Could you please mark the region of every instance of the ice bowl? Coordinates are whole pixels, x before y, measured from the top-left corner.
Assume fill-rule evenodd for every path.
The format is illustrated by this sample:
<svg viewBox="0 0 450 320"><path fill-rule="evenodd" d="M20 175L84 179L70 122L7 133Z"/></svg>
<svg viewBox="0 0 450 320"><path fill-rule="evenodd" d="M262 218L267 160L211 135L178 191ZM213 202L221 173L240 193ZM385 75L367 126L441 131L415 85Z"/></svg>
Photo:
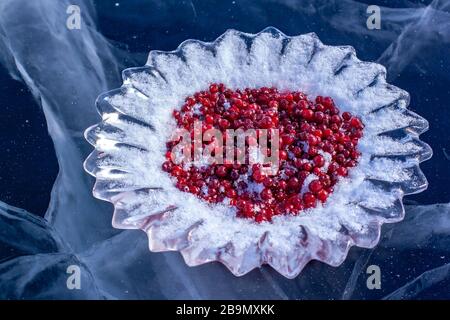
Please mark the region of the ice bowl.
<svg viewBox="0 0 450 320"><path fill-rule="evenodd" d="M403 196L420 192L427 188L427 180L419 167L419 163L432 157L432 149L419 139L419 135L428 129L428 121L407 109L410 100L407 92L387 83L385 68L379 64L358 60L352 46L326 46L312 33L290 37L272 27L253 35L230 29L213 42L207 43L188 39L172 52L151 51L145 66L123 70L123 87L101 94L96 102L102 121L86 130L85 137L95 148L84 163L85 170L96 178L93 195L114 205L113 226L120 229L140 229L147 233L150 251L179 251L190 267L214 261L222 262L235 276L240 276L266 263L287 278L295 278L310 260L318 260L337 267L344 261L351 246L371 248L378 243L382 224L401 221L404 217ZM191 194L177 190L172 180L161 168L164 158L166 142L175 126L171 117L173 110L181 105L186 97L207 87L212 83L222 83L231 88L274 86L282 90L300 90L312 97L323 95L332 97L343 111L349 111L361 118L365 125L364 134L358 146L361 155L357 166L351 170L348 177L338 183L326 203L310 209L299 215L284 215L275 217L272 222L256 223L252 220L237 218L225 204L210 205Z"/></svg>

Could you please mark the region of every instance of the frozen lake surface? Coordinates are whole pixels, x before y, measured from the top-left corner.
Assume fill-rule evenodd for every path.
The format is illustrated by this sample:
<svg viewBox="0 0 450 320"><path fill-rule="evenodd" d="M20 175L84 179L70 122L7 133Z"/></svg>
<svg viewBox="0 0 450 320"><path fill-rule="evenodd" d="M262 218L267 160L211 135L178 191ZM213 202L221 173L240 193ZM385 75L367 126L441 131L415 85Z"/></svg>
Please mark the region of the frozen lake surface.
<svg viewBox="0 0 450 320"><path fill-rule="evenodd" d="M34 96L33 111L19 110L30 113L30 121L41 130L42 139L35 139L30 157L25 153L20 157L7 152L15 147L1 141L7 151L1 166L16 166L18 160L27 170L6 170L0 181L0 213L0 298L155 298L316 299L405 299L450 298L450 195L448 190L450 141L448 135L450 81L448 48L450 41L450 3L446 1L421 2L389 1L390 8L381 7L381 30L369 30L366 26L368 4L352 1L236 1L181 2L147 1L143 4L139 1L69 1L80 5L83 25L79 31L66 29L68 1L36 1L16 0L0 2L0 61L7 72L0 79L5 84L11 76L24 82L23 88L8 84L12 97L1 97L0 105L11 120L4 124L5 135L20 131L14 122L22 121L14 104L14 100L29 104L31 98L16 98L26 86ZM257 32L271 24L288 35L315 32L326 45L354 45L360 59L382 63L388 69L388 81L412 94L410 108L430 121L430 130L420 137L434 149L434 157L421 165L430 183L428 190L420 194L406 197L406 218L402 222L384 226L381 243L371 250L353 248L344 264L337 269L314 261L294 280L287 280L269 268L254 271L237 279L222 265L215 263L193 268L187 267L178 253L152 253L148 251L146 235L139 231L124 231L111 228L111 206L92 197L91 192L93 181L83 170L82 163L92 149L81 135L85 128L99 121L94 102L99 93L120 86L120 71L126 67L144 65L150 49L173 50L185 39L213 40L229 28L250 32ZM67 290L67 268L70 264L81 267L81 290ZM368 290L366 269L372 265L380 266L382 289ZM36 199L51 192L50 203L43 219L33 210L44 203ZM31 185L42 185L33 197L20 195L33 192L18 187L18 181L28 178ZM43 156L51 150L42 133L45 120L57 156ZM57 160L59 174L51 191L54 172ZM35 169L42 183L37 183L30 167ZM11 206L6 202L27 208L28 212ZM17 27L16 20L27 21ZM7 190L11 184L15 192Z"/></svg>

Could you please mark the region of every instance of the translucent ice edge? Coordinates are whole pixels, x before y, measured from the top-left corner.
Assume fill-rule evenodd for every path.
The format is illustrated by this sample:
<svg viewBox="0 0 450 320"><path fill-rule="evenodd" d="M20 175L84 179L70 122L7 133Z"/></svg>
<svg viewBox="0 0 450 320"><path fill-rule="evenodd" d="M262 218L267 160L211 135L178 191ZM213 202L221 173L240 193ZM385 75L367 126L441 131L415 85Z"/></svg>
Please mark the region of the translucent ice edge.
<svg viewBox="0 0 450 320"><path fill-rule="evenodd" d="M146 67L124 70L124 86L99 97L98 106L103 122L86 130L86 138L97 148L85 162L85 169L97 178L93 194L98 198L110 201L115 205L114 226L120 228L140 228L148 233L151 251L180 250L188 265L196 265L210 261L221 260L235 275L242 275L266 262L286 277L295 277L309 260L316 259L335 266L343 262L350 246L373 247L378 243L381 223L401 221L404 214L402 195L423 191L428 184L418 165L433 155L429 146L419 140L418 135L428 129L427 121L406 109L410 98L407 92L386 83L384 66L358 60L352 46L324 46L314 33L289 38L275 28L268 28L255 35L230 30L211 44L188 39L174 52L151 51ZM233 89L251 87L274 86L281 90L299 90L306 93L310 99L318 95L331 96L342 111L349 111L361 118L365 125L364 136L357 147L362 153L358 166L350 170L349 177L340 181L326 203L305 211L299 216L284 215L274 218L273 223L260 223L235 217L235 209L226 205L209 205L191 194L179 191L169 176L161 170L166 148L165 144L176 125L171 112L181 106L186 96L205 89L213 82L220 82Z"/></svg>

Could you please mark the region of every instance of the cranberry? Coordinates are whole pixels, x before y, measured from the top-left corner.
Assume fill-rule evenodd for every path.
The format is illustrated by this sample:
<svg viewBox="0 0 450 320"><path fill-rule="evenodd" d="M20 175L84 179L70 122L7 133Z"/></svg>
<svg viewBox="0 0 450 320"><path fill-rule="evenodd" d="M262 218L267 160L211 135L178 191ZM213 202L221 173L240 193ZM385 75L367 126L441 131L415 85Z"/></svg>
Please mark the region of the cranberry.
<svg viewBox="0 0 450 320"><path fill-rule="evenodd" d="M259 223L264 222L262 221L266 220L266 218L264 214L262 213L258 214L255 217L255 221Z"/></svg>
<svg viewBox="0 0 450 320"><path fill-rule="evenodd" d="M231 188L226 191L226 196L229 198L236 198L237 194L236 190L235 190Z"/></svg>
<svg viewBox="0 0 450 320"><path fill-rule="evenodd" d="M342 166L340 167L336 170L336 173L341 176L347 176L348 172L346 168Z"/></svg>
<svg viewBox="0 0 450 320"><path fill-rule="evenodd" d="M334 103L332 99L333 98L328 97L324 97L321 102L322 102L322 103L325 107L326 108L329 110L330 110L334 107Z"/></svg>
<svg viewBox="0 0 450 320"><path fill-rule="evenodd" d="M288 187L294 190L299 188L300 184L298 179L294 177L293 177L288 180Z"/></svg>
<svg viewBox="0 0 450 320"><path fill-rule="evenodd" d="M340 124L342 121L341 117L340 116L336 114L335 116L334 114L331 118L331 122L336 124Z"/></svg>
<svg viewBox="0 0 450 320"><path fill-rule="evenodd" d="M324 166L325 162L325 161L324 157L320 155L316 155L313 159L314 164L316 167L320 167Z"/></svg>
<svg viewBox="0 0 450 320"><path fill-rule="evenodd" d="M260 183L258 182L262 182L265 178L263 174L258 170L257 170L253 172L252 176L254 181Z"/></svg>
<svg viewBox="0 0 450 320"><path fill-rule="evenodd" d="M310 146L314 146L318 144L319 143L319 139L314 135L310 134L308 137L308 143Z"/></svg>
<svg viewBox="0 0 450 320"><path fill-rule="evenodd" d="M304 163L303 166L303 170L310 172L313 168L312 164L308 162L309 163Z"/></svg>
<svg viewBox="0 0 450 320"><path fill-rule="evenodd" d="M206 124L211 125L214 123L214 117L210 115L206 115L208 116L205 116L205 122Z"/></svg>
<svg viewBox="0 0 450 320"><path fill-rule="evenodd" d="M163 163L162 167L163 171L168 172L170 172L172 167L172 163L169 161L167 161Z"/></svg>
<svg viewBox="0 0 450 320"><path fill-rule="evenodd" d="M230 126L230 122L226 119L220 119L218 123L220 127L220 128L225 129L229 128Z"/></svg>
<svg viewBox="0 0 450 320"><path fill-rule="evenodd" d="M325 202L328 196L328 192L326 190L322 189L321 190L317 192L317 197L321 202Z"/></svg>
<svg viewBox="0 0 450 320"><path fill-rule="evenodd" d="M287 188L287 184L286 181L282 180L278 182L278 188L281 190L285 190Z"/></svg>
<svg viewBox="0 0 450 320"><path fill-rule="evenodd" d="M301 117L302 117L306 120L312 120L314 117L314 112L311 110L307 109L303 109L301 113Z"/></svg>
<svg viewBox="0 0 450 320"><path fill-rule="evenodd" d="M316 201L316 198L313 193L307 192L303 195L303 201L306 207L312 207L314 206Z"/></svg>
<svg viewBox="0 0 450 320"><path fill-rule="evenodd" d="M267 187L272 187L273 183L273 179L269 177L266 177L263 182L264 186Z"/></svg>
<svg viewBox="0 0 450 320"><path fill-rule="evenodd" d="M171 172L172 176L173 176L177 177L182 176L183 172L183 169L179 166L173 166Z"/></svg>
<svg viewBox="0 0 450 320"><path fill-rule="evenodd" d="M323 187L322 183L318 180L314 180L309 184L309 188L311 192L316 193L320 191Z"/></svg>
<svg viewBox="0 0 450 320"><path fill-rule="evenodd" d="M218 167L217 167L216 171L216 175L220 177L225 177L227 174L227 168L224 166L220 166Z"/></svg>
<svg viewBox="0 0 450 320"><path fill-rule="evenodd" d="M354 117L352 118L351 118L350 122L350 126L354 128L361 129L363 127L362 123L358 118Z"/></svg>
<svg viewBox="0 0 450 320"><path fill-rule="evenodd" d="M219 86L216 84L211 84L209 88L209 89L211 93L215 93L219 91Z"/></svg>
<svg viewBox="0 0 450 320"><path fill-rule="evenodd" d="M290 203L295 207L293 208L299 210L302 206L302 200L300 196L301 195L295 195L290 198Z"/></svg>
<svg viewBox="0 0 450 320"><path fill-rule="evenodd" d="M228 199L228 205L237 207L237 217L252 218L257 222L270 221L275 214L300 214L306 208L314 208L318 201L325 202L331 193L339 178L347 176L349 169L357 165L360 154L357 149L358 142L363 135L364 123L349 112L341 113L331 97L319 96L314 100L309 100L303 92L281 92L274 88L262 88L238 90L227 89L223 84L212 83L207 90L198 92L186 98L184 104L172 113L178 127L189 130L194 138L194 121L203 121L202 127L203 133L211 128L221 129L225 145L230 136L226 134L226 129L278 129L280 134L279 173L270 177L264 174L261 165L238 164L227 158L223 164L218 163L202 168L191 167L187 170L183 164L172 163L172 150L180 141L168 141L162 170L170 175L179 191L189 192L210 203L218 203ZM318 177L309 183L307 192L300 194L306 179L311 173ZM243 155L247 162L249 158L248 150L244 151L235 149L236 160ZM250 188L250 182L263 185L262 191L258 193ZM247 146L256 146L258 142L254 137L246 137ZM323 152L330 154L331 160L326 170ZM228 147L214 151L225 154L229 151ZM193 112L196 105L201 105L197 112ZM209 143L202 143L202 147L206 147Z"/></svg>
<svg viewBox="0 0 450 320"><path fill-rule="evenodd" d="M265 188L261 193L261 197L263 200L267 200L272 199L272 193L271 189L267 188Z"/></svg>
<svg viewBox="0 0 450 320"><path fill-rule="evenodd" d="M293 136L286 134L284 135L282 135L281 138L282 144L286 146L287 145L289 145L293 143L295 139L294 138Z"/></svg>
<svg viewBox="0 0 450 320"><path fill-rule="evenodd" d="M323 112L321 111L316 111L314 114L314 120L319 123L321 123L324 119L325 116Z"/></svg>
<svg viewBox="0 0 450 320"><path fill-rule="evenodd" d="M346 121L350 120L352 116L351 113L347 112L343 112L342 115L343 119Z"/></svg>
<svg viewBox="0 0 450 320"><path fill-rule="evenodd" d="M288 153L286 151L282 150L280 150L279 153L279 158L282 160L286 160L288 157Z"/></svg>

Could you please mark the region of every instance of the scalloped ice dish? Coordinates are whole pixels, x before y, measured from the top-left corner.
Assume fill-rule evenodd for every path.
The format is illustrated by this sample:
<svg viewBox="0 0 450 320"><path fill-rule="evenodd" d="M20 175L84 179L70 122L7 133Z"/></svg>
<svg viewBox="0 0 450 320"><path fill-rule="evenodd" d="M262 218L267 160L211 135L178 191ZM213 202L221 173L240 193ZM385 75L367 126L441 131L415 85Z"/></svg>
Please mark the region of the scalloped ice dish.
<svg viewBox="0 0 450 320"><path fill-rule="evenodd" d="M214 261L222 262L234 275L239 276L267 263L284 276L290 278L296 277L310 260L319 260L335 267L343 262L351 246L371 248L379 242L381 224L401 221L404 215L402 201L403 195L421 192L427 188L427 181L418 164L432 157L432 150L417 137L428 129L428 122L408 109L409 97L408 93L386 82L386 69L379 64L360 61L351 46L324 46L314 33L289 37L274 28L267 28L256 35L230 30L210 44L189 39L173 52L152 51L145 67L128 69L123 72L124 86L99 96L97 106L103 121L86 130L85 137L95 148L84 164L86 171L96 177L94 196L114 204L113 226L122 229L141 229L148 234L150 251L179 251L188 265L193 266ZM258 165L206 164L189 167L172 163L169 156L172 150L172 134L181 127L192 130L192 120L203 120L208 128L274 128L280 131L280 153L278 173L270 177L260 174Z"/></svg>

